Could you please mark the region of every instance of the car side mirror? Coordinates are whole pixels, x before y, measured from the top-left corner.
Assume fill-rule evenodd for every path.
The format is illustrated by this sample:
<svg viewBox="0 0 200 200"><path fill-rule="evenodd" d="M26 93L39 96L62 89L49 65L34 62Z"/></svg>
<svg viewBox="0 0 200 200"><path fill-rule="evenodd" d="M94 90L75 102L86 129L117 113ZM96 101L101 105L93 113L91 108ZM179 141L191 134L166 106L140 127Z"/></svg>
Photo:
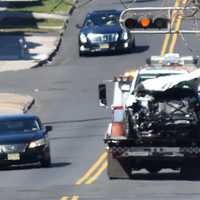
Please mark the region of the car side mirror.
<svg viewBox="0 0 200 200"><path fill-rule="evenodd" d="M106 84L100 84L98 85L99 99L99 106L102 107L106 107L107 105L107 99L106 88Z"/></svg>
<svg viewBox="0 0 200 200"><path fill-rule="evenodd" d="M78 24L76 24L76 28L81 29L82 27L82 25Z"/></svg>
<svg viewBox="0 0 200 200"><path fill-rule="evenodd" d="M53 127L51 126L47 126L45 127L47 132L48 132L53 130Z"/></svg>
<svg viewBox="0 0 200 200"><path fill-rule="evenodd" d="M199 58L196 57L196 59L195 57L193 62L195 65L199 64Z"/></svg>
<svg viewBox="0 0 200 200"><path fill-rule="evenodd" d="M146 60L146 64L151 65L151 58L147 58Z"/></svg>

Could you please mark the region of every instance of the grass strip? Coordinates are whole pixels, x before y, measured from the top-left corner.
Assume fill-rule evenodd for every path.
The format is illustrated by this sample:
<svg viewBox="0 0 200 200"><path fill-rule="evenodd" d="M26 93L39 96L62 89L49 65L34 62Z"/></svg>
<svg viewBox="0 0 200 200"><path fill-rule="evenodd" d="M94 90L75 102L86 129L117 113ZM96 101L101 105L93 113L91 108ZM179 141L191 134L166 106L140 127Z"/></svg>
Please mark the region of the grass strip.
<svg viewBox="0 0 200 200"><path fill-rule="evenodd" d="M40 0L42 1L34 2L13 2L9 5L8 10L8 11L25 12L32 12L47 13L62 14L66 14L67 11L71 8L72 4L72 0Z"/></svg>
<svg viewBox="0 0 200 200"><path fill-rule="evenodd" d="M40 29L42 26L47 27L60 27L64 25L64 22L60 20L50 19L41 20L32 18L24 19L23 20L19 18L8 18L1 21L0 20L0 25L1 29Z"/></svg>

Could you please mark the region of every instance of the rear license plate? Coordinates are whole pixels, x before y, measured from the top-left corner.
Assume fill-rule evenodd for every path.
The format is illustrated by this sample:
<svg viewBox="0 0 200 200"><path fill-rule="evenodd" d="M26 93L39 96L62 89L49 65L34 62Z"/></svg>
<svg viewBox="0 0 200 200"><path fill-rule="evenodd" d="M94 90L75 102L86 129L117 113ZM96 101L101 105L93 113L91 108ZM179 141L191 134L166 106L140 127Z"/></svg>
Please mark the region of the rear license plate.
<svg viewBox="0 0 200 200"><path fill-rule="evenodd" d="M133 156L148 156L149 154L149 152L144 152L146 151L141 152L143 151L139 151L137 152L130 152L130 155Z"/></svg>
<svg viewBox="0 0 200 200"><path fill-rule="evenodd" d="M100 48L103 49L108 49L109 48L109 44L100 44Z"/></svg>
<svg viewBox="0 0 200 200"><path fill-rule="evenodd" d="M20 160L20 154L18 153L13 153L11 154L7 154L7 159L10 160Z"/></svg>

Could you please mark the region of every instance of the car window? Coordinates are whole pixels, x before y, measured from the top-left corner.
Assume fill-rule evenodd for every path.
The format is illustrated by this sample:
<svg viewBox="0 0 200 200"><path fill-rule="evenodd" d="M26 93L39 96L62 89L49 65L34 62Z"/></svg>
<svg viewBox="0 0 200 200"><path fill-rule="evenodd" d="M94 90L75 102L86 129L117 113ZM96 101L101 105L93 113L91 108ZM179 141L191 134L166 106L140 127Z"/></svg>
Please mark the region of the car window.
<svg viewBox="0 0 200 200"><path fill-rule="evenodd" d="M92 20L93 19L86 19L85 24L84 22L84 26L93 26L94 24Z"/></svg>
<svg viewBox="0 0 200 200"><path fill-rule="evenodd" d="M0 121L0 133L3 132L30 132L37 131L41 129L40 124L36 119L27 119L23 120L8 120Z"/></svg>
<svg viewBox="0 0 200 200"><path fill-rule="evenodd" d="M93 26L91 25L100 26L104 26L102 25L109 26L118 25L119 23L119 14L100 14L98 15L90 16L90 18L87 18L84 24L86 26Z"/></svg>
<svg viewBox="0 0 200 200"><path fill-rule="evenodd" d="M106 25L111 26L111 25L115 25L119 23L119 18L115 15L109 15L106 19Z"/></svg>

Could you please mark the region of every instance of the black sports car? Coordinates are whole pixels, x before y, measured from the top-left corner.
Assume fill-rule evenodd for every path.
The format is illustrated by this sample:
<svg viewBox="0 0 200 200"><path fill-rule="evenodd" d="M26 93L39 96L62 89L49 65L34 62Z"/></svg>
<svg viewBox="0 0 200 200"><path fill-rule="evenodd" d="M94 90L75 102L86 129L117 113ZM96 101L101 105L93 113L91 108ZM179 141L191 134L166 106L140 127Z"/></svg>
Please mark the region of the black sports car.
<svg viewBox="0 0 200 200"><path fill-rule="evenodd" d="M30 115L10 115L8 116L0 116L0 165L24 164L25 163L40 162L42 166L46 167L51 164L50 147L48 137L48 132L52 130L51 126L44 127L38 117Z"/></svg>
<svg viewBox="0 0 200 200"><path fill-rule="evenodd" d="M90 13L88 13L84 21L83 26L80 27L79 40L79 51L80 55L83 55L87 53L95 52L118 51L129 51L134 47L135 43L135 37L131 34L128 32L123 30L121 27L119 23L119 19L121 12L122 11L114 10L97 10L99 11L94 11Z"/></svg>

